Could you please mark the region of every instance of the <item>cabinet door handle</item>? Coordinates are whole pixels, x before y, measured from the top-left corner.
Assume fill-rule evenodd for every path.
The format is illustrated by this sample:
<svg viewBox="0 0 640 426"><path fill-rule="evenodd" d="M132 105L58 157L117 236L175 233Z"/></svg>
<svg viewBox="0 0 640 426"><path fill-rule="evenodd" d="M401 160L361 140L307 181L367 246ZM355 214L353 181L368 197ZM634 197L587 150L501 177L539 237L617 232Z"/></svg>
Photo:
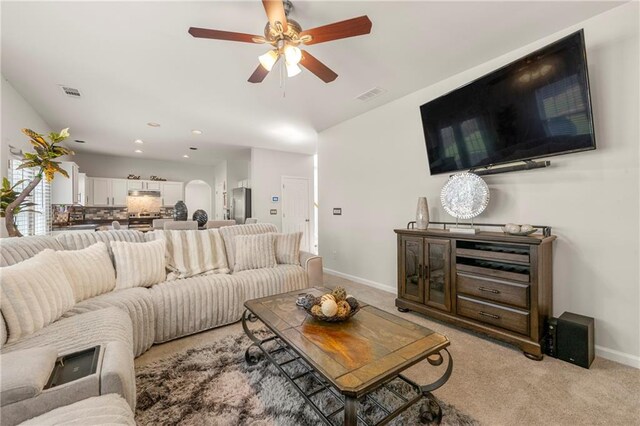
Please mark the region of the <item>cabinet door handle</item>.
<svg viewBox="0 0 640 426"><path fill-rule="evenodd" d="M502 318L498 315L496 315L488 313L481 311L478 313L483 316L489 317L495 319L499 319Z"/></svg>
<svg viewBox="0 0 640 426"><path fill-rule="evenodd" d="M112 201L111 204L114 205L115 204L114 201L114 197L112 197L111 200Z"/></svg>
<svg viewBox="0 0 640 426"><path fill-rule="evenodd" d="M107 200L106 204L109 205L109 197L107 197Z"/></svg>
<svg viewBox="0 0 640 426"><path fill-rule="evenodd" d="M418 277L419 279L422 278L423 274L422 276L422 264L419 264L418 267Z"/></svg>
<svg viewBox="0 0 640 426"><path fill-rule="evenodd" d="M500 294L500 291L498 290L486 288L481 286L482 287L478 287L478 290L495 294Z"/></svg>
<svg viewBox="0 0 640 426"><path fill-rule="evenodd" d="M423 277L425 281L428 280L429 270L428 264L427 266L425 263L423 270Z"/></svg>

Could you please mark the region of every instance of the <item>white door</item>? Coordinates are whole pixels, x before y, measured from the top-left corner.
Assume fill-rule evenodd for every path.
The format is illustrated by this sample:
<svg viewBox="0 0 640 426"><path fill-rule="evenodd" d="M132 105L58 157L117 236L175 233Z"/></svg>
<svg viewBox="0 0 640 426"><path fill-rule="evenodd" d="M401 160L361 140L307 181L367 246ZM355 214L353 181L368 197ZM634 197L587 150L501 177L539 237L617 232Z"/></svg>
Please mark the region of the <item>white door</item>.
<svg viewBox="0 0 640 426"><path fill-rule="evenodd" d="M105 178L93 178L93 206L107 206L111 205L111 191L110 189L111 179Z"/></svg>
<svg viewBox="0 0 640 426"><path fill-rule="evenodd" d="M162 205L167 206L174 206L179 200L184 200L183 191L183 184L180 182L166 182L162 184Z"/></svg>
<svg viewBox="0 0 640 426"><path fill-rule="evenodd" d="M112 191L111 196L112 197L111 202L111 206L127 206L127 199L128 195L127 180L125 179L111 179L111 187Z"/></svg>
<svg viewBox="0 0 640 426"><path fill-rule="evenodd" d="M215 220L224 220L224 183L220 182L219 184L216 184L215 195Z"/></svg>
<svg viewBox="0 0 640 426"><path fill-rule="evenodd" d="M310 247L310 200L309 179L305 178L287 177L282 177L282 233L303 232L301 244L301 250L309 251Z"/></svg>

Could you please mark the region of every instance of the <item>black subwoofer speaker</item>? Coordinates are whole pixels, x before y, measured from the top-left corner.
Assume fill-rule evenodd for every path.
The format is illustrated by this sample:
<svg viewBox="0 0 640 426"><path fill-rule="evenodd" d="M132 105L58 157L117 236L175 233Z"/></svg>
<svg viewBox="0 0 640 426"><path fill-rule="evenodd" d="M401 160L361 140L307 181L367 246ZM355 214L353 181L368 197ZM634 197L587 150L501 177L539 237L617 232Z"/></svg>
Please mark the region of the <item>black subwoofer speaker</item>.
<svg viewBox="0 0 640 426"><path fill-rule="evenodd" d="M589 368L595 356L594 331L594 319L589 317L567 312L565 312L557 319L557 356L558 358L585 368Z"/></svg>

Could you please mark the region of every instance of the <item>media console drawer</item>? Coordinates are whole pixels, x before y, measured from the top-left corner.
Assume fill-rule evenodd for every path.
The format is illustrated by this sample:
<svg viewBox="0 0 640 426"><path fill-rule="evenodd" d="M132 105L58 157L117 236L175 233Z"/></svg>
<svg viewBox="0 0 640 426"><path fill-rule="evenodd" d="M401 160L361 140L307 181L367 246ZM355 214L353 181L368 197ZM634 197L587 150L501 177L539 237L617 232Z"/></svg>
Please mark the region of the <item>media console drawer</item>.
<svg viewBox="0 0 640 426"><path fill-rule="evenodd" d="M464 296L457 295L457 313L463 316L496 326L525 335L529 333L529 312L514 309L501 306Z"/></svg>
<svg viewBox="0 0 640 426"><path fill-rule="evenodd" d="M474 296L493 301L511 305L526 309L529 309L529 285L523 283L509 282L490 278L471 275L463 273L457 273L456 278L456 288L458 293L463 293Z"/></svg>

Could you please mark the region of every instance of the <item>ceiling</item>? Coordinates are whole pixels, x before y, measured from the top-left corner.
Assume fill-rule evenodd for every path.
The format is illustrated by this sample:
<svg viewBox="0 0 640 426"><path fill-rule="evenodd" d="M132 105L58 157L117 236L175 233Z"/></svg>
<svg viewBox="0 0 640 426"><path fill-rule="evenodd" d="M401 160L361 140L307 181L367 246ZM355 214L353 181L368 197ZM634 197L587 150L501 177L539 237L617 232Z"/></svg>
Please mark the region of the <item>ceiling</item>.
<svg viewBox="0 0 640 426"><path fill-rule="evenodd" d="M272 72L262 84L250 84L246 80L258 64L257 57L268 49L262 45L191 38L187 31L192 26L261 34L267 20L261 2L257 0L225 2L6 2L2 2L2 73L53 128L71 127L72 139L86 140L86 144L73 144L75 150L208 164L246 152L247 147L260 147L311 154L316 151L317 133L336 124L621 4L616 2L465 2L295 1L291 16L306 29L366 14L373 22L372 34L307 47L308 51L340 75L336 81L327 85L307 71L280 84L278 73ZM364 103L355 97L377 86L386 92ZM63 93L59 84L77 88L83 96L74 100ZM203 130L203 135L192 135L191 129ZM157 128L148 127L148 121L162 124ZM134 139L143 139L144 145L133 144ZM188 150L191 145L202 149L196 152Z"/></svg>

